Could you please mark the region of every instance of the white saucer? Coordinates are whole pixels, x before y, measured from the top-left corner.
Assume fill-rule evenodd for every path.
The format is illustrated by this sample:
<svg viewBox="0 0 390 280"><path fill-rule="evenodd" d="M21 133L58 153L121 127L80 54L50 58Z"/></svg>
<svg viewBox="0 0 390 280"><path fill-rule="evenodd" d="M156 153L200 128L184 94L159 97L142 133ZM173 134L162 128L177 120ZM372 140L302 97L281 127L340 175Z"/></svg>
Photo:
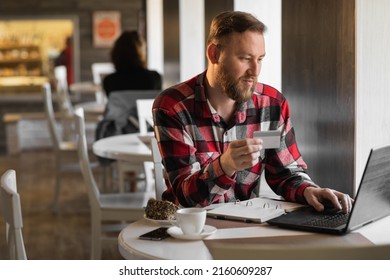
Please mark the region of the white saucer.
<svg viewBox="0 0 390 280"><path fill-rule="evenodd" d="M167 231L171 236L178 239L189 240L199 240L203 239L208 236L216 232L217 230L218 229L212 226L206 225L205 224L204 230L198 235L185 235L179 227L174 226L169 228Z"/></svg>
<svg viewBox="0 0 390 280"><path fill-rule="evenodd" d="M146 217L146 215L144 215L144 218L148 221L153 223L162 227L168 227L172 226L172 223L168 220L157 220Z"/></svg>

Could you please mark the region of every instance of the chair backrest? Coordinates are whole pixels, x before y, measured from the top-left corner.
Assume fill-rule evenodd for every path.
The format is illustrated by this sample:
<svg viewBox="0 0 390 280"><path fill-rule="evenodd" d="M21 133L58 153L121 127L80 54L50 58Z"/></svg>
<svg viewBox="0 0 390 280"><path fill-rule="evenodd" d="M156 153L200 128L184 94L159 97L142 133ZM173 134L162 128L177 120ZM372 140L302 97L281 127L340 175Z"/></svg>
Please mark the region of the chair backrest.
<svg viewBox="0 0 390 280"><path fill-rule="evenodd" d="M65 116L69 116L73 115L73 107L70 96L69 95L68 86L66 76L66 67L64 66L56 66L54 70L55 74L56 82L56 87L57 99L58 103L61 113L65 115Z"/></svg>
<svg viewBox="0 0 390 280"><path fill-rule="evenodd" d="M155 99L137 99L136 102L138 118L139 127L139 131L141 135L147 134L148 130L148 125L152 127L153 127L153 119L152 108L154 100Z"/></svg>
<svg viewBox="0 0 390 280"><path fill-rule="evenodd" d="M67 91L68 89L67 75L67 71L66 66L62 65L58 66L57 65L54 69L54 75L56 82L57 87L57 91L59 91L59 89Z"/></svg>
<svg viewBox="0 0 390 280"><path fill-rule="evenodd" d="M91 208L91 211L94 211L94 209L100 209L99 198L100 192L91 169L91 165L90 160L88 154L88 149L86 135L85 125L84 112L82 108L76 109L74 114L75 116L76 127L77 137L77 143L79 162L85 184L86 184Z"/></svg>
<svg viewBox="0 0 390 280"><path fill-rule="evenodd" d="M231 259L238 260L262 260L266 259L271 260L350 260L365 259L370 260L389 259L390 255L390 244L382 245L354 245L350 244L346 245L296 245L276 244L272 245L264 244L249 244L221 242L220 241L209 243L208 247L214 259L222 259L227 260Z"/></svg>
<svg viewBox="0 0 390 280"><path fill-rule="evenodd" d="M17 191L16 176L15 170L8 170L1 176L0 198L0 202L5 223L6 223L6 235L8 250L8 255L10 259L23 260L27 260L24 244L22 232L23 225L21 208L20 197Z"/></svg>
<svg viewBox="0 0 390 280"><path fill-rule="evenodd" d="M48 125L50 134L54 147L55 150L58 151L60 150L60 146L61 138L58 132L57 127L53 106L51 87L49 83L44 83L42 87L43 90L44 104L46 115L48 121Z"/></svg>
<svg viewBox="0 0 390 280"><path fill-rule="evenodd" d="M91 66L92 73L93 79L94 84L99 85L101 85L103 80L105 76L114 72L115 72L115 68L113 64L109 62L101 62L99 63L93 63ZM96 98L96 102L101 103L106 103L107 101L106 95L103 90L97 90L95 94Z"/></svg>
<svg viewBox="0 0 390 280"><path fill-rule="evenodd" d="M156 194L156 199L160 199L162 198L162 194L166 189L167 188L165 182L164 173L164 169L162 163L162 158L159 150L157 141L155 137L152 137L151 140L152 151L154 167L155 188Z"/></svg>
<svg viewBox="0 0 390 280"><path fill-rule="evenodd" d="M66 91L57 92L57 96L56 100L59 102L57 104L59 109L62 132L61 135L57 126L57 119L54 111L53 102L53 96L50 84L45 82L42 87L43 91L45 112L48 120L49 130L51 138L55 146L55 149L59 150L60 148L61 142L74 142L75 133L74 130L74 122L73 107L70 100L69 93Z"/></svg>
<svg viewBox="0 0 390 280"><path fill-rule="evenodd" d="M93 81L95 84L100 85L101 84L104 77L105 76L108 74L113 73L115 70L114 66L112 63L106 62L101 62L97 63L92 63L91 67L92 71Z"/></svg>
<svg viewBox="0 0 390 280"><path fill-rule="evenodd" d="M162 91L158 90L122 90L120 91L114 91L110 93L106 109L107 109L104 118L108 120L115 120L117 127L123 127L126 125L128 118L133 123L135 127L139 128L139 123L137 119L137 99L153 99Z"/></svg>
<svg viewBox="0 0 390 280"><path fill-rule="evenodd" d="M56 81L56 99L57 103L61 116L61 121L63 132L63 139L68 141L71 140L74 133L73 124L73 110L74 110L69 93L67 79L66 66L56 66L54 70Z"/></svg>

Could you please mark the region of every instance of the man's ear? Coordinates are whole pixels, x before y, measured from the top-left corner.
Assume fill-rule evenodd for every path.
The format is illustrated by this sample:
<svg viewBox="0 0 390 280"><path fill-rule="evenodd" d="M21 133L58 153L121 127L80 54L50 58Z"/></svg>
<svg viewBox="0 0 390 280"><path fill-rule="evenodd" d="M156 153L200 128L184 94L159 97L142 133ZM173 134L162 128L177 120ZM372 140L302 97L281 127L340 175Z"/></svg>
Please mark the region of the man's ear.
<svg viewBox="0 0 390 280"><path fill-rule="evenodd" d="M207 55L209 59L209 61L213 64L214 64L218 63L220 52L220 51L216 44L211 43L211 44L208 45L207 50Z"/></svg>

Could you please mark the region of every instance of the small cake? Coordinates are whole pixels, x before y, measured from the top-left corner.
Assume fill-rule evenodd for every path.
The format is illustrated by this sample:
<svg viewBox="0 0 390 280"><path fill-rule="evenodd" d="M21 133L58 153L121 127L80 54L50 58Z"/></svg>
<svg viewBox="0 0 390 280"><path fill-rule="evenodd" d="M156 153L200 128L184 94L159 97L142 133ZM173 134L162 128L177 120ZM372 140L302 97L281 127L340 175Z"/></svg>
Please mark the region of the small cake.
<svg viewBox="0 0 390 280"><path fill-rule="evenodd" d="M178 207L174 204L172 202L160 200L153 199L149 199L149 200L146 207L145 208L145 214L147 218L155 220L164 220L173 219L175 214Z"/></svg>

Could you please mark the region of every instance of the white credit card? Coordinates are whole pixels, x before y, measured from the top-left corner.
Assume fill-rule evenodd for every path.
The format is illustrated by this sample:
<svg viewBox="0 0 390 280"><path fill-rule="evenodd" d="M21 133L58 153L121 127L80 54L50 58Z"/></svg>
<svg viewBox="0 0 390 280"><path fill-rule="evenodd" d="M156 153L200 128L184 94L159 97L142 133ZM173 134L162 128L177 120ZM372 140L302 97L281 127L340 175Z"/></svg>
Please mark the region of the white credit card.
<svg viewBox="0 0 390 280"><path fill-rule="evenodd" d="M271 149L280 148L280 142L281 132L277 130L273 130L271 131L255 131L253 135L254 138L259 138L263 140L263 148L266 149Z"/></svg>

